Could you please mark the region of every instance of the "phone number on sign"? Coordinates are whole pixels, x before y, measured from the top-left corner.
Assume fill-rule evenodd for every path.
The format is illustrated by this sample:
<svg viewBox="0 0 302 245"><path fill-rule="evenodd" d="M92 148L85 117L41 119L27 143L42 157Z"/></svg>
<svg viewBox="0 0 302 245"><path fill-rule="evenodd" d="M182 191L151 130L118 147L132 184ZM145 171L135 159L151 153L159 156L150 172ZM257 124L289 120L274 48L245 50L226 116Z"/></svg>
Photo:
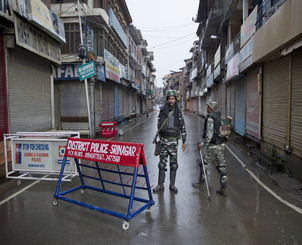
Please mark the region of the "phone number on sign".
<svg viewBox="0 0 302 245"><path fill-rule="evenodd" d="M86 159L90 159L102 161L117 162L117 163L120 162L120 156L109 155L93 153L85 153L85 157Z"/></svg>

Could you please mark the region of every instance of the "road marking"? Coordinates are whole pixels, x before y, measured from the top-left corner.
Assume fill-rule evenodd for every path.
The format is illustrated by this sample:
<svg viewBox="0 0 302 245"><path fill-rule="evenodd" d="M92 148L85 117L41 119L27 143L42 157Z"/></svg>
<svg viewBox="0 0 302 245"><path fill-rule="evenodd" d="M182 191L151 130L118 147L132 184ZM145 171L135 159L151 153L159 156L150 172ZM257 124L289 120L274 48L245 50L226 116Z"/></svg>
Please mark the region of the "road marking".
<svg viewBox="0 0 302 245"><path fill-rule="evenodd" d="M226 147L229 151L236 159L244 168L259 185L260 185L268 192L278 200L281 202L294 210L299 213L302 214L302 209L290 203L279 196L269 188L261 181L260 181L252 171L246 168L246 166L237 156L226 144Z"/></svg>
<svg viewBox="0 0 302 245"><path fill-rule="evenodd" d="M24 188L12 195L5 199L0 202L0 206L5 203L9 201L11 199L15 197L31 187L39 183L41 181L39 180L38 180L34 182ZM48 175L45 176L41 178L44 178L48 176Z"/></svg>

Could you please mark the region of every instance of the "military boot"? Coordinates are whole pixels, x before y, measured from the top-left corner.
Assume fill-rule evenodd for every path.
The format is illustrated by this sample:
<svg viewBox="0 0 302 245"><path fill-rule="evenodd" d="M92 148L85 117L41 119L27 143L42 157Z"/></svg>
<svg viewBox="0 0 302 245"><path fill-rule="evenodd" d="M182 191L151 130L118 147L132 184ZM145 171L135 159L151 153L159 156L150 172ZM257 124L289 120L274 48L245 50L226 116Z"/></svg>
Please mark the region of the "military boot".
<svg viewBox="0 0 302 245"><path fill-rule="evenodd" d="M221 185L221 189L216 191L216 193L225 197L227 196L225 189L226 191L226 185L224 184L225 185Z"/></svg>
<svg viewBox="0 0 302 245"><path fill-rule="evenodd" d="M192 186L195 188L199 189L201 186L201 185L205 180L205 179L204 175L203 170L201 165L200 169L199 182L195 183L192 183Z"/></svg>
<svg viewBox="0 0 302 245"><path fill-rule="evenodd" d="M159 170L159 174L158 185L157 187L153 188L153 191L154 193L159 192L164 190L164 184L165 174L165 170Z"/></svg>
<svg viewBox="0 0 302 245"><path fill-rule="evenodd" d="M178 193L178 190L175 185L176 174L176 170L170 170L170 184L169 189L175 193Z"/></svg>

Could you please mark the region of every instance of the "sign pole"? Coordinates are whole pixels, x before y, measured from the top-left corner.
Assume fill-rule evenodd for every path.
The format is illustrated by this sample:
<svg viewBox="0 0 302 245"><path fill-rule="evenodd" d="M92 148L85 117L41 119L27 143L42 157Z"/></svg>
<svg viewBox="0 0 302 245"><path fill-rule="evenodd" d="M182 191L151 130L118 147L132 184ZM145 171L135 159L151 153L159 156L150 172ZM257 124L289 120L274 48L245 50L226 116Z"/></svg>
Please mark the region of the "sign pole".
<svg viewBox="0 0 302 245"><path fill-rule="evenodd" d="M90 108L89 103L88 86L87 80L85 77L85 84L86 98L87 106L88 116L89 130L89 134L90 138L93 138L91 125L91 121ZM77 0L78 15L79 21L80 34L81 42L81 47L83 44L83 38L81 22L80 9L80 7L79 0ZM83 64L85 64L85 59L83 59Z"/></svg>

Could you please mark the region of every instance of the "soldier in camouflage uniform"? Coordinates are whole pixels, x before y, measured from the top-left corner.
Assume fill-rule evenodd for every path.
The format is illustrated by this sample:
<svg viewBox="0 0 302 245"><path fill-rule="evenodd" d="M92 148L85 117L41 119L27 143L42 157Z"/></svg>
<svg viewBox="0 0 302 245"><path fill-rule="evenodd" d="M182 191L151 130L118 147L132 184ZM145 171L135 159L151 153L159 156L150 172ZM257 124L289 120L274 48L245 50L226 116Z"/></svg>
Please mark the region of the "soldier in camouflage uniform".
<svg viewBox="0 0 302 245"><path fill-rule="evenodd" d="M201 150L204 146L206 150L204 156L205 169L210 162L214 155L217 163L216 168L220 175L220 190L217 190L216 193L226 197L226 192L225 192L228 179L226 173L226 165L224 155L224 139L219 136L219 130L220 124L221 112L217 111L218 106L216 102L211 100L207 102L207 110L208 114L205 120L204 124L203 139L203 143L198 143L198 149ZM199 182L191 185L196 188L200 188L201 184L204 180L202 165L200 165L200 175Z"/></svg>
<svg viewBox="0 0 302 245"><path fill-rule="evenodd" d="M175 185L176 173L178 167L177 156L178 140L182 137L182 150L185 151L186 147L186 132L183 112L176 101L176 91L170 89L167 93L167 102L160 111L158 119L158 128L161 128L159 135L160 137L160 161L158 165L159 171L158 186L153 189L153 193L154 192L164 191L164 184L166 167L168 160L169 155L170 157L170 184L169 189L175 193L179 192Z"/></svg>

